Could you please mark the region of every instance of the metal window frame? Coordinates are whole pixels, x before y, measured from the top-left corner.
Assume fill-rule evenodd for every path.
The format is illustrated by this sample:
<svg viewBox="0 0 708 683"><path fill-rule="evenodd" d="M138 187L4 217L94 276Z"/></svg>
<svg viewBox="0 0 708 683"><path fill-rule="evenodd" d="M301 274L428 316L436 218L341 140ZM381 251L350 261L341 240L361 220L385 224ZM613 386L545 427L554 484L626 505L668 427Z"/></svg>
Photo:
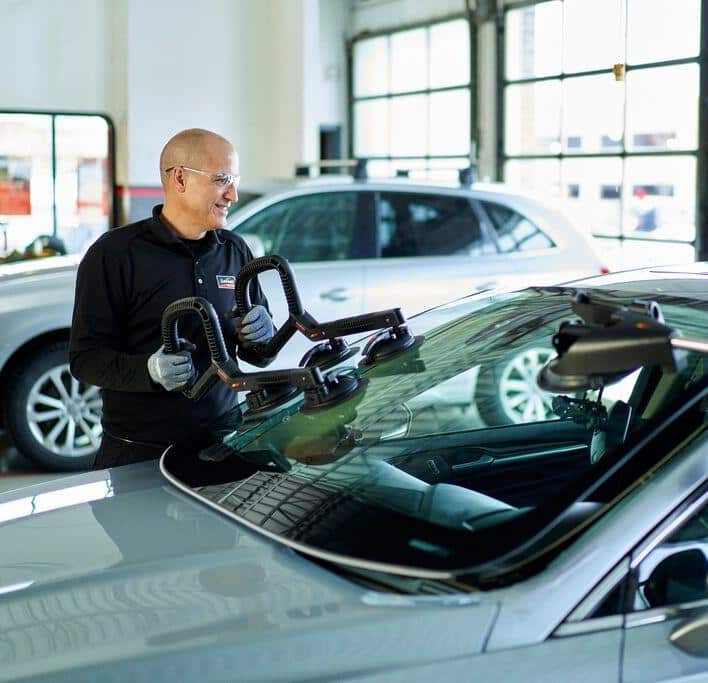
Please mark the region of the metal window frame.
<svg viewBox="0 0 708 683"><path fill-rule="evenodd" d="M467 90L470 98L470 138L467 152L453 155L412 155L408 156L392 155L367 155L366 159L388 161L395 159L422 160L426 161L466 157L476 164L479 144L478 125L478 100L477 51L477 27L469 7L467 12L450 14L426 21L407 23L398 25L393 28L361 32L347 41L347 82L348 102L347 106L348 149L349 157L354 158L354 144L356 133L354 122L354 107L357 102L376 100L388 100L413 95L427 95L458 90ZM462 19L467 21L469 37L470 80L466 83L456 85L377 95L361 96L354 96L354 47L357 42L379 37L389 37L398 33L421 28L429 28L433 26Z"/></svg>
<svg viewBox="0 0 708 683"><path fill-rule="evenodd" d="M52 232L55 237L58 230L57 208L56 195L57 170L56 133L56 120L57 116L68 117L97 117L102 119L106 122L108 135L107 144L107 150L109 194L110 205L108 219L108 230L118 225L118 201L116 191L115 126L111 117L107 113L91 111L34 110L10 109L0 109L0 115L50 116L51 171L52 177Z"/></svg>
<svg viewBox="0 0 708 683"><path fill-rule="evenodd" d="M593 234L593 238L614 240L619 242L666 243L694 246L697 260L708 260L708 0L700 0L701 22L700 50L698 56L625 66L626 72L696 63L699 67L698 147L692 150L641 152L627 151L623 144L623 151L616 153L596 153L582 154L562 152L553 154L507 155L505 151L505 94L507 86L511 85L558 80L562 83L566 79L613 73L611 69L597 69L575 72L560 72L551 75L518 79L506 79L505 36L506 13L510 11L538 5L550 0L523 0L497 8L495 19L496 29L497 100L496 179L503 182L505 161L513 160L556 159L560 161L567 158L618 158L622 159L661 156L691 156L696 158L696 234L694 240L648 239L624 235L621 231L618 236ZM624 192L620 198L620 215L624 215ZM625 99L623 133L626 133L626 86ZM625 15L624 26L626 46L628 23ZM624 165L621 175L624 183Z"/></svg>

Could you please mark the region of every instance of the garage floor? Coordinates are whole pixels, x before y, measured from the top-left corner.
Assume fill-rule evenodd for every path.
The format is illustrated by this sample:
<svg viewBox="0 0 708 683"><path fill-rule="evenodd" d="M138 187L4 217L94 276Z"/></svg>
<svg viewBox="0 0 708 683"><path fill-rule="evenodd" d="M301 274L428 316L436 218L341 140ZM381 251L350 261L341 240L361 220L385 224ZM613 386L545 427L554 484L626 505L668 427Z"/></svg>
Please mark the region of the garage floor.
<svg viewBox="0 0 708 683"><path fill-rule="evenodd" d="M20 454L14 448L10 446L4 433L0 431L0 493L25 486L60 477L67 476L67 474L43 472Z"/></svg>

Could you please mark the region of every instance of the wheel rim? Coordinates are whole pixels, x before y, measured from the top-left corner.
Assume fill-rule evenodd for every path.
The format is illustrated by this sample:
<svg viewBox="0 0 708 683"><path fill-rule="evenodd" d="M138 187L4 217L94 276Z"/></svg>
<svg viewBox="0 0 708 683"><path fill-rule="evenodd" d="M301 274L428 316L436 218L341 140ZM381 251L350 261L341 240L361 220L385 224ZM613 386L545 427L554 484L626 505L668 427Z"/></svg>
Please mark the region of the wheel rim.
<svg viewBox="0 0 708 683"><path fill-rule="evenodd" d="M100 421L102 404L98 387L85 384L75 379L70 373L68 364L63 364L49 370L40 376L32 386L27 401L26 415L29 428L33 436L43 448L57 455L65 457L79 457L92 454L98 449L101 439L102 430Z"/></svg>
<svg viewBox="0 0 708 683"><path fill-rule="evenodd" d="M499 384L499 398L502 409L506 416L514 423L523 423L553 419L555 415L552 410L552 395L542 390L538 385L536 380L539 370L554 356L553 351L543 348L532 348L526 350L512 359L503 369Z"/></svg>

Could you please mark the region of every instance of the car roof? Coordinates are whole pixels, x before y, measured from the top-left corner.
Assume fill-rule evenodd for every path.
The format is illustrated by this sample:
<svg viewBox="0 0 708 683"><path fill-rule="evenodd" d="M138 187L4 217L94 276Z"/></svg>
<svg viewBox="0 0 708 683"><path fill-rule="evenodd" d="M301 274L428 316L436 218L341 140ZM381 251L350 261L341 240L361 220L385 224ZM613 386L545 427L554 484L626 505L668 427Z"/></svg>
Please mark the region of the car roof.
<svg viewBox="0 0 708 683"><path fill-rule="evenodd" d="M610 289L614 288L629 290L633 288L643 292L686 297L701 300L708 300L708 289L705 284L708 279L708 262L694 262L690 263L658 265L620 271L604 275L593 276L564 283L579 287L601 287Z"/></svg>
<svg viewBox="0 0 708 683"><path fill-rule="evenodd" d="M413 179L403 178L372 177L365 179L358 179L345 175L328 175L311 178L278 178L257 180L244 184L243 191L266 195L286 191L305 189L319 190L345 187L378 189L382 188L408 191L425 192L443 190L463 192L477 191L529 197L530 196L503 183L477 182L470 185L462 185L453 181L439 180L424 181Z"/></svg>

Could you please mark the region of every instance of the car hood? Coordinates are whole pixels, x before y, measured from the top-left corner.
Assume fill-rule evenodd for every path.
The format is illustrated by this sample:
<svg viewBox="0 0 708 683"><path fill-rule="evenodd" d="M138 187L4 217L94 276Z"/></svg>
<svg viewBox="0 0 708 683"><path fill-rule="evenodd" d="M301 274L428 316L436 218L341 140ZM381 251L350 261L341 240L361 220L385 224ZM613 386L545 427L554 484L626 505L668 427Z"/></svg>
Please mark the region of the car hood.
<svg viewBox="0 0 708 683"><path fill-rule="evenodd" d="M371 670L433 661L479 652L498 608L492 601L476 595L402 596L371 591L343 579L287 549L258 536L182 495L162 478L155 462L83 474L0 495L0 680L86 680L137 677L141 680L301 680L319 676L337 678Z"/></svg>
<svg viewBox="0 0 708 683"><path fill-rule="evenodd" d="M80 255L73 255L49 257L40 259L32 259L6 264L0 264L0 283L34 275L42 275L53 272L68 272L76 270L81 259Z"/></svg>

